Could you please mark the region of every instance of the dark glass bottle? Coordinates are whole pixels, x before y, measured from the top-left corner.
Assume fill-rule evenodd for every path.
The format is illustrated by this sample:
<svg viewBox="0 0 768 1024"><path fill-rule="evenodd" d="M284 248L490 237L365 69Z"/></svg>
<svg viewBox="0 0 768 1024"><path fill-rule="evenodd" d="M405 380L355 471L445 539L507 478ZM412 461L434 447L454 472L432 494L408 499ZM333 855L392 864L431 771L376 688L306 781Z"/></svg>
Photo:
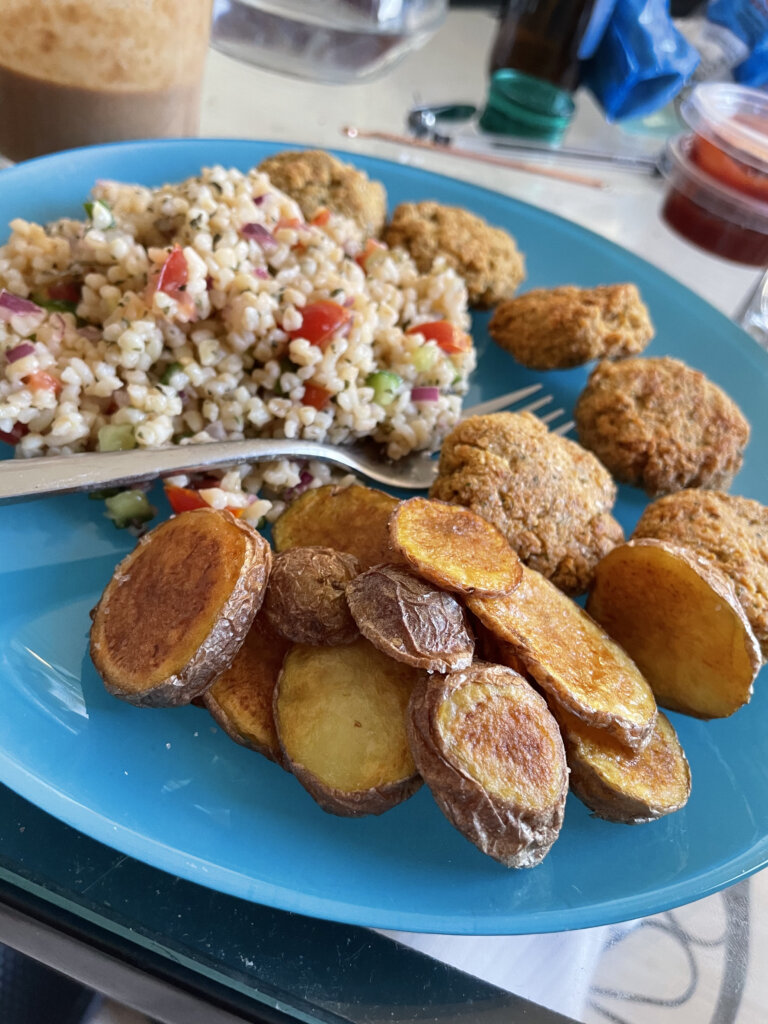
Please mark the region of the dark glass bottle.
<svg viewBox="0 0 768 1024"><path fill-rule="evenodd" d="M573 91L577 85L579 72L578 51L581 40L588 25L596 0L507 0L491 52L490 67L491 74L503 68L512 68L532 76L548 81L562 89Z"/></svg>

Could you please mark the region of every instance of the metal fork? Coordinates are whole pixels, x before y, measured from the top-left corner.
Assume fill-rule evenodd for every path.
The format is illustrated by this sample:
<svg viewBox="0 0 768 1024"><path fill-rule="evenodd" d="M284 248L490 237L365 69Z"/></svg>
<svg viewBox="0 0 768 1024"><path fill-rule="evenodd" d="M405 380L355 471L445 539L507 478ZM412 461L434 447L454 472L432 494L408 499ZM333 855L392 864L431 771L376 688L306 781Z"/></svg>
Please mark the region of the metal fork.
<svg viewBox="0 0 768 1024"><path fill-rule="evenodd" d="M109 452L89 452L70 455L0 461L0 502L7 503L58 494L134 485L182 473L193 473L240 464L284 458L327 462L384 485L407 490L427 490L437 473L437 459L427 453L417 452L396 461L386 461L367 444L338 446L302 440L282 439L250 439ZM486 414L515 407L541 390L541 384L534 384L464 410L463 417ZM519 412L537 412L552 402L552 395L541 395L514 411ZM540 417L547 424L564 415L564 409L555 409ZM574 425L568 421L552 432L566 433Z"/></svg>

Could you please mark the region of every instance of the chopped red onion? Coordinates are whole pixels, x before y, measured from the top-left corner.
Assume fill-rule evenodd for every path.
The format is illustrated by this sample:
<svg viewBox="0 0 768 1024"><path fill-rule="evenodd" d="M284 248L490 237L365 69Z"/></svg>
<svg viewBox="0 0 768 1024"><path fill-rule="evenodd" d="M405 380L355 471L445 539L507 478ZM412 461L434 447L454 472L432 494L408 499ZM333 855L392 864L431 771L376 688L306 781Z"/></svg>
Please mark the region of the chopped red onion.
<svg viewBox="0 0 768 1024"><path fill-rule="evenodd" d="M226 431L223 425L219 420L206 424L204 429L212 439L219 441L226 439Z"/></svg>
<svg viewBox="0 0 768 1024"><path fill-rule="evenodd" d="M35 348L33 344L27 342L23 342L6 351L6 359L8 363L12 363L25 357L35 353Z"/></svg>
<svg viewBox="0 0 768 1024"><path fill-rule="evenodd" d="M45 313L43 309L35 303L2 289L0 292L0 317L6 320L15 315L24 315Z"/></svg>
<svg viewBox="0 0 768 1024"><path fill-rule="evenodd" d="M411 391L411 400L415 402L431 402L438 401L440 397L440 391L438 387L434 386L422 386L420 387L414 387Z"/></svg>
<svg viewBox="0 0 768 1024"><path fill-rule="evenodd" d="M102 331L94 325L86 324L79 328L77 333L83 337L90 341L98 341L102 336Z"/></svg>
<svg viewBox="0 0 768 1024"><path fill-rule="evenodd" d="M243 236L259 243L262 248L274 248L278 244L271 232L262 225L257 223L247 223L242 226L240 231Z"/></svg>
<svg viewBox="0 0 768 1024"><path fill-rule="evenodd" d="M314 478L308 470L304 469L300 472L299 483L293 487L286 490L283 494L283 498L286 502L290 502L296 499L308 489Z"/></svg>
<svg viewBox="0 0 768 1024"><path fill-rule="evenodd" d="M260 195L253 197L253 203L258 206L262 204L266 199L268 194L265 193Z"/></svg>
<svg viewBox="0 0 768 1024"><path fill-rule="evenodd" d="M270 274L265 268L261 267L257 267L254 271L254 276L260 279L265 280L270 279Z"/></svg>

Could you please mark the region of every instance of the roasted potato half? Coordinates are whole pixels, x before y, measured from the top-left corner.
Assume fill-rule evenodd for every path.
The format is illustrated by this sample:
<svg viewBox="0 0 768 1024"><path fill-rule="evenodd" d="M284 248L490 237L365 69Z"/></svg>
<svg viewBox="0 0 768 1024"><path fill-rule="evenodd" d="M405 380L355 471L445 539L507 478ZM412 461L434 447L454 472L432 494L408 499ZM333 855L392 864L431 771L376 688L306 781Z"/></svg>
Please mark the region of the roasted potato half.
<svg viewBox="0 0 768 1024"><path fill-rule="evenodd" d="M592 728L560 709L554 707L555 716L561 725L569 768L571 789L594 814L609 821L628 824L638 824L653 820L680 809L688 801L691 785L689 765L672 725L664 714L659 711L650 741L639 754L633 753L603 731Z"/></svg>
<svg viewBox="0 0 768 1024"><path fill-rule="evenodd" d="M332 645L350 643L359 635L357 626L350 612L345 595L345 587L359 572L359 563L353 555L329 548L312 546L290 548L275 555L264 601L262 613L277 634L295 643Z"/></svg>
<svg viewBox="0 0 768 1024"><path fill-rule="evenodd" d="M382 565L371 568L356 577L347 585L346 594L349 607L359 630L377 648L394 659L430 671L445 672L468 667L473 659L474 641L468 629L464 609L452 595L438 589L399 566Z"/></svg>
<svg viewBox="0 0 768 1024"><path fill-rule="evenodd" d="M466 594L497 596L512 592L519 582L522 574L522 564L504 536L495 526L469 508L427 498L413 498L398 504L390 519L390 534L393 545L413 571L443 589Z"/></svg>
<svg viewBox="0 0 768 1024"><path fill-rule="evenodd" d="M565 709L589 724L606 731L634 751L640 751L652 734L657 709L652 690L633 661L580 607L537 571L524 567L521 583L512 594L502 598L469 597L468 606L488 630L510 645L536 683Z"/></svg>
<svg viewBox="0 0 768 1024"><path fill-rule="evenodd" d="M379 490L358 485L344 486L327 485L304 492L274 523L272 531L273 542L277 552L299 546L320 546L350 553L357 558L362 569L381 563L399 561L390 542L388 527L389 516L398 503L394 497Z"/></svg>
<svg viewBox="0 0 768 1024"><path fill-rule="evenodd" d="M274 696L275 722L285 761L298 780L324 810L339 815L355 817L370 814L380 814L411 796L421 784L407 741L406 722L408 702L419 673L411 667L386 657L362 637L352 644L337 647L293 646L286 656Z"/></svg>
<svg viewBox="0 0 768 1024"><path fill-rule="evenodd" d="M750 700L753 682L762 663L761 650L730 580L709 561L691 551L662 541L648 539L630 541L612 550L598 565L586 609L635 661L653 689L657 702L664 707L705 719L729 716Z"/></svg>
<svg viewBox="0 0 768 1024"><path fill-rule="evenodd" d="M267 541L255 530L228 512L200 509L178 515L151 530L117 567L94 611L90 639L91 659L111 694L138 706L157 707L185 704L206 690L217 676L230 665L249 630L262 601L271 565L271 552Z"/></svg>
<svg viewBox="0 0 768 1024"><path fill-rule="evenodd" d="M540 863L558 836L562 823L569 780L561 733L543 698L512 669L477 661L466 671L424 678L416 685L411 700L408 734L416 765L448 820L483 852L509 867L532 867Z"/></svg>
<svg viewBox="0 0 768 1024"><path fill-rule="evenodd" d="M205 706L220 727L236 742L260 753L269 759L282 765L283 759L274 723L273 695L284 657L291 644L275 633L268 624L262 611L255 620L231 666L218 677L202 697Z"/></svg>

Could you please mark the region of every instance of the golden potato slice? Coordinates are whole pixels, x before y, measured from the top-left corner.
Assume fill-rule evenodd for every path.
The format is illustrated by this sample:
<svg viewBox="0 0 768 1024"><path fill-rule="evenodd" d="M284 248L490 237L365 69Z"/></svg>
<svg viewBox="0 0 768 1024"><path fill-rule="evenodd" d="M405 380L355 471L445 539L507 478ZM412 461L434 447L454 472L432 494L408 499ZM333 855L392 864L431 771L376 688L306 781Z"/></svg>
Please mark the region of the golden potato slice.
<svg viewBox="0 0 768 1024"><path fill-rule="evenodd" d="M610 552L597 566L594 584L587 603L587 610L635 661L652 688L659 705L705 719L729 716L750 700L754 680L761 665L761 650L730 580L710 562L691 551L660 541L650 539L629 541Z"/></svg>
<svg viewBox="0 0 768 1024"><path fill-rule="evenodd" d="M291 644L273 631L265 620L263 609L254 622L231 666L220 675L202 697L204 705L223 730L236 742L260 753L279 764L284 764L274 722L273 705L273 694L285 655Z"/></svg>
<svg viewBox="0 0 768 1024"><path fill-rule="evenodd" d="M540 863L556 839L562 825L568 782L565 754L560 731L543 698L517 673L498 665L477 662L465 671L422 679L415 688L411 701L408 734L417 768L449 821L484 853L510 867L532 867Z"/></svg>
<svg viewBox="0 0 768 1024"><path fill-rule="evenodd" d="M359 575L347 585L346 595L349 608L360 632L382 652L397 660L429 671L446 672L468 667L472 662L474 642L468 629L464 610L452 595L437 589L398 566L378 565Z"/></svg>
<svg viewBox="0 0 768 1024"><path fill-rule="evenodd" d="M288 640L298 643L332 645L350 643L360 634L347 604L344 587L360 572L359 562L353 555L329 548L313 546L290 548L277 554L274 558L262 612L275 632Z"/></svg>
<svg viewBox="0 0 768 1024"><path fill-rule="evenodd" d="M338 647L293 646L286 656L274 696L275 723L286 763L298 780L324 810L339 815L355 817L370 814L380 814L411 796L421 784L407 741L406 722L408 702L419 673L415 669L387 657L361 637L352 644Z"/></svg>
<svg viewBox="0 0 768 1024"><path fill-rule="evenodd" d="M610 821L628 824L644 823L678 810L687 802L690 793L691 779L689 766L672 724L660 711L650 740L641 753L635 754L601 730L594 729L558 708L552 708L561 726L569 768L571 789L596 815Z"/></svg>
<svg viewBox="0 0 768 1024"><path fill-rule="evenodd" d="M90 642L91 658L110 693L138 706L154 707L184 705L206 690L215 678L230 665L249 630L262 601L271 565L271 552L267 541L255 530L228 512L200 509L178 515L154 528L141 539L137 547L118 565L93 614Z"/></svg>
<svg viewBox="0 0 768 1024"><path fill-rule="evenodd" d="M519 582L522 574L522 564L504 536L494 525L466 507L424 498L412 498L399 504L390 518L390 534L393 545L415 572L442 588L464 594L498 596L512 592Z"/></svg>
<svg viewBox="0 0 768 1024"><path fill-rule="evenodd" d="M389 516L398 503L394 497L379 490L358 485L344 486L327 485L304 492L275 522L272 532L273 542L277 552L299 546L322 546L352 554L360 561L361 570L380 563L400 561L391 545L388 529Z"/></svg>
<svg viewBox="0 0 768 1024"><path fill-rule="evenodd" d="M512 594L502 598L468 598L468 606L484 626L512 647L536 683L564 708L589 724L606 731L633 750L639 751L651 737L656 713L656 705L651 688L629 656L576 604L541 574L525 566L521 582Z"/></svg>

